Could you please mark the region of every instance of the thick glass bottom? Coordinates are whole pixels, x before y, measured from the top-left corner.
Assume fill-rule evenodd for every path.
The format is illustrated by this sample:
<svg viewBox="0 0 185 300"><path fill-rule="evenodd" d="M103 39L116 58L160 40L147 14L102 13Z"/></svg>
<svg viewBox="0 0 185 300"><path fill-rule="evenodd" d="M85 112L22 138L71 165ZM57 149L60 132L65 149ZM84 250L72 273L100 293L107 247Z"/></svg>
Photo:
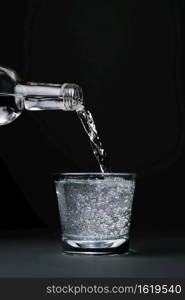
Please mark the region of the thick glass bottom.
<svg viewBox="0 0 185 300"><path fill-rule="evenodd" d="M63 249L65 253L69 253L73 254L77 253L86 254L91 254L95 255L102 254L123 254L128 252L129 248L129 242L127 239L121 238L123 239L107 240L78 240L74 239L64 238L63 241Z"/></svg>

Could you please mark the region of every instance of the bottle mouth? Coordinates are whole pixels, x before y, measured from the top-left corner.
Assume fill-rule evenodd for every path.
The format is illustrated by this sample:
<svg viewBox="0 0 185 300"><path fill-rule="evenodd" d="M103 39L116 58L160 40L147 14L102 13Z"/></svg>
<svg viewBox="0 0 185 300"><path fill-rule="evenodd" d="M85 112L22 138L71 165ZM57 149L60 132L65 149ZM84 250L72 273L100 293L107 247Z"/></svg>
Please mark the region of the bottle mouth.
<svg viewBox="0 0 185 300"><path fill-rule="evenodd" d="M63 98L65 109L68 111L74 111L72 110L78 111L83 109L84 108L83 99L83 93L82 89L79 85L75 84L66 83L62 85L61 90L61 97Z"/></svg>

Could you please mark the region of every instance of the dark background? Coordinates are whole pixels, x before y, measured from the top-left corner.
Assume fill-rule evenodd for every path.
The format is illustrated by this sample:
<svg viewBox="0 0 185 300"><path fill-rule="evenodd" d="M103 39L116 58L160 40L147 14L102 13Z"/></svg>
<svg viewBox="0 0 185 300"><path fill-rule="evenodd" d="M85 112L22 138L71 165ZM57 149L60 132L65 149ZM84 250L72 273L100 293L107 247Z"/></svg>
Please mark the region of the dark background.
<svg viewBox="0 0 185 300"><path fill-rule="evenodd" d="M115 2L107 1L107 16L103 14L104 8L95 1L87 8L81 0L75 8L72 0L58 9L59 1L53 2L53 12L51 12L51 1L41 1L40 8L34 16L34 24L31 32L25 19L29 18L32 5L30 1L1 1L1 24L0 64L13 68L27 80L55 82L74 81L82 85L90 108L94 111L100 132L107 150L111 155L113 171L133 171L138 173L132 222L132 229L152 229L185 230L184 206L184 170L185 162L183 112L184 90L184 15L185 9L183 1L128 1L127 10L119 9L113 15ZM62 116L63 112L33 114L25 112L20 118L10 125L0 128L0 169L1 189L0 229L9 229L37 227L46 227L55 232L58 227L58 214L52 175L56 171L97 171L96 163L92 157L86 139L80 136L77 142L78 126L73 115ZM114 29L108 28L99 20L107 20L112 14L111 24L115 24ZM80 32L82 46L79 51L78 39L74 40L73 33ZM124 36L124 46L117 43ZM94 32L93 22L99 24ZM123 67L119 69L123 58ZM90 13L90 20L85 13ZM102 41L106 31L107 37ZM94 19L94 12L98 13ZM107 115L103 114L106 109ZM121 23L127 17L126 21Z"/></svg>

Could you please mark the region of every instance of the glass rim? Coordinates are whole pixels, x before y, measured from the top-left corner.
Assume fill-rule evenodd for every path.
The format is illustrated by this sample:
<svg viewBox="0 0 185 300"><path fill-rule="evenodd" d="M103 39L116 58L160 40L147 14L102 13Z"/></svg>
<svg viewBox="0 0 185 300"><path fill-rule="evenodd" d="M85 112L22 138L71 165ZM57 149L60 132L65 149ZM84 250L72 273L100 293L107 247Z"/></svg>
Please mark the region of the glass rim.
<svg viewBox="0 0 185 300"><path fill-rule="evenodd" d="M97 176L103 176L107 177L111 176L116 177L122 177L127 176L133 178L131 179L135 179L137 175L135 174L137 173L133 173L115 172L104 172L106 173L98 172L66 172L55 172L57 173L53 173L55 180L57 179L59 180L64 178L61 177L67 177L65 178L72 176L80 177Z"/></svg>

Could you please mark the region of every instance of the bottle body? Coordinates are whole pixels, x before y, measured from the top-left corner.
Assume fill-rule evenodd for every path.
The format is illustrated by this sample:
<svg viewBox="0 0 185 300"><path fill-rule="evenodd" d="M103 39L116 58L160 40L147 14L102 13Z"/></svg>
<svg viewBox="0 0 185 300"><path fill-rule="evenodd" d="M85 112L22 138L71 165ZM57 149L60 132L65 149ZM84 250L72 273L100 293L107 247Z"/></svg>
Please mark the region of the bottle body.
<svg viewBox="0 0 185 300"><path fill-rule="evenodd" d="M0 125L5 125L15 120L21 113L25 109L31 111L51 110L76 111L83 109L83 95L81 87L76 84L65 83L61 85L60 84L36 83L33 82L23 83L18 79L18 77L14 71L4 68L0 67Z"/></svg>
<svg viewBox="0 0 185 300"><path fill-rule="evenodd" d="M12 94L5 94L0 97L0 126L2 125L6 125L14 121L22 112L24 108L24 101L23 97L11 95Z"/></svg>

